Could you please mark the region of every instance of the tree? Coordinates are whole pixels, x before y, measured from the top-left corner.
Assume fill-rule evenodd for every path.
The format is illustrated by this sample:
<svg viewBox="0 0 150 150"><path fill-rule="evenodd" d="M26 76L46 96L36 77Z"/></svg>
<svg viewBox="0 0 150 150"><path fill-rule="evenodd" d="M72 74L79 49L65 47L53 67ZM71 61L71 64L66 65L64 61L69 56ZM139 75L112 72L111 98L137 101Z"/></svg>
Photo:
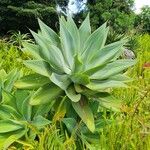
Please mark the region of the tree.
<svg viewBox="0 0 150 150"><path fill-rule="evenodd" d="M133 0L96 0L91 3L88 4L89 9L91 18L91 22L93 27L93 29L95 29L102 24L107 21L109 26L114 30L119 33L123 33L133 28L135 15L132 9L134 2Z"/></svg>
<svg viewBox="0 0 150 150"><path fill-rule="evenodd" d="M38 29L37 21L36 21L38 17L41 19L52 28L56 31L57 31L58 27L58 23L57 25L58 19L57 13L54 7L58 6L59 10L62 11L70 10L69 5L73 5L74 2L74 4L78 10L77 13L74 18L76 22L79 26L87 14L87 9L90 13L92 28L94 30L107 21L108 25L112 28L110 29L113 30L117 33L121 34L124 33L133 28L133 25L135 16L132 10L133 4L134 4L134 0L21 0L23 1L15 0L0 0L0 33L4 32L5 33L9 30L20 30L26 32L30 28L34 30ZM81 5L84 4L84 7ZM86 6L87 3L87 8Z"/></svg>
<svg viewBox="0 0 150 150"><path fill-rule="evenodd" d="M143 33L147 32L150 33L150 7L148 6L144 6L142 9L141 13L136 17L135 26L141 27L140 31L141 29L141 32L145 32Z"/></svg>
<svg viewBox="0 0 150 150"><path fill-rule="evenodd" d="M38 18L40 18L46 22L49 26L55 30L56 30L56 22L58 21L58 17L56 12L54 8L55 4L55 0L48 1L48 0L25 0L0 0L0 32L5 34L7 32L10 30L20 30L24 32L27 32L29 27L30 28L35 30L38 28L37 19Z"/></svg>

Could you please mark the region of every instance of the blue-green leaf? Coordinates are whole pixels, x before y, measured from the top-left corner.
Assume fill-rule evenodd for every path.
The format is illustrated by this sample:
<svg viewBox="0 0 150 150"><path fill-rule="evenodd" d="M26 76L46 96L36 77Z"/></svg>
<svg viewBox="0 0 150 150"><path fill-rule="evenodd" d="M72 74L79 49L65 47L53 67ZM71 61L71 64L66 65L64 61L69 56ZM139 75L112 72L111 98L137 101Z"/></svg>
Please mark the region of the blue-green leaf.
<svg viewBox="0 0 150 150"><path fill-rule="evenodd" d="M33 125L37 127L38 128L42 128L47 125L51 123L52 122L47 119L39 115L40 116L37 116L33 119L32 124Z"/></svg>
<svg viewBox="0 0 150 150"><path fill-rule="evenodd" d="M80 39L80 44L81 52L85 43L86 39L88 39L89 35L90 37L91 32L91 28L90 24L89 13L86 18L81 25L79 29Z"/></svg>
<svg viewBox="0 0 150 150"><path fill-rule="evenodd" d="M51 82L50 79L44 76L37 74L32 74L25 76L20 79L14 84L16 88L21 89L36 89L46 84Z"/></svg>
<svg viewBox="0 0 150 150"><path fill-rule="evenodd" d="M70 81L69 76L64 74L65 75L60 75L53 73L52 74L50 78L51 81L62 89L65 90L67 89L71 82L71 79Z"/></svg>
<svg viewBox="0 0 150 150"><path fill-rule="evenodd" d="M117 61L107 64L106 67L103 68L98 71L92 75L91 74L90 79L94 79L103 80L108 78L121 72L129 67L133 66L135 64L135 60L117 60Z"/></svg>
<svg viewBox="0 0 150 150"><path fill-rule="evenodd" d="M52 83L45 85L37 90L31 98L30 100L30 104L33 105L39 105L48 103L53 100L55 100L55 98L59 96L62 92L62 91L59 87Z"/></svg>
<svg viewBox="0 0 150 150"><path fill-rule="evenodd" d="M85 124L87 125L88 129L92 132L94 132L95 129L94 118L93 114L86 100L84 99L83 99L78 102L77 103L73 102L72 101L72 105L76 112L80 117Z"/></svg>
<svg viewBox="0 0 150 150"><path fill-rule="evenodd" d="M113 60L112 59L116 56L116 54L121 52L123 50L123 46L126 42L126 40L123 40L107 45L103 48L98 51L98 53L95 53L95 54L92 58L87 67L88 68L94 68L92 67L100 66L104 65L104 64L109 62Z"/></svg>
<svg viewBox="0 0 150 150"><path fill-rule="evenodd" d="M39 19L38 18L39 25L43 35L44 36L48 39L51 40L52 43L54 43L54 45L59 47L60 45L59 46L60 41L59 36L49 27L43 22Z"/></svg>
<svg viewBox="0 0 150 150"><path fill-rule="evenodd" d="M103 48L104 45L106 40L108 29L106 27L106 23L104 24L91 34L89 38L86 40L82 53L82 57L84 61L84 63L87 62L89 62L91 59L97 52L98 51L102 48Z"/></svg>
<svg viewBox="0 0 150 150"><path fill-rule="evenodd" d="M63 118L62 121L66 126L70 133L72 133L75 128L75 127L77 123L75 119L73 118Z"/></svg>
<svg viewBox="0 0 150 150"><path fill-rule="evenodd" d="M39 45L32 44L27 42L23 42L23 48L24 46L23 51L24 52L30 55L34 58L38 59L42 59L40 55L40 49Z"/></svg>
<svg viewBox="0 0 150 150"><path fill-rule="evenodd" d="M24 127L19 124L17 124L9 120L0 120L0 133L5 133L15 131L23 128Z"/></svg>
<svg viewBox="0 0 150 150"><path fill-rule="evenodd" d="M65 59L65 60L69 66L71 70L73 67L73 61L75 53L74 44L73 38L72 37L66 26L64 24L62 19L60 19L60 36L62 47L62 52Z"/></svg>
<svg viewBox="0 0 150 150"><path fill-rule="evenodd" d="M4 150L9 149L7 148L17 140L23 136L24 134L25 136L26 130L19 130L16 132L12 132L12 134L10 134L10 136L5 140L4 141L3 148Z"/></svg>
<svg viewBox="0 0 150 150"><path fill-rule="evenodd" d="M99 91L109 88L116 88L123 87L127 87L127 85L120 81L110 80L109 79L107 80L97 81L99 80L91 81L88 85L87 83L86 87L92 90L96 90Z"/></svg>
<svg viewBox="0 0 150 150"><path fill-rule="evenodd" d="M70 77L73 82L77 84L85 85L90 83L90 79L88 75L81 73L75 73L74 75L73 73Z"/></svg>
<svg viewBox="0 0 150 150"><path fill-rule="evenodd" d="M24 62L24 63L27 67L31 69L35 72L44 76L50 77L51 73L51 66L49 65L50 64L43 60L27 60L25 61Z"/></svg>
<svg viewBox="0 0 150 150"><path fill-rule="evenodd" d="M74 102L78 102L81 98L81 94L77 94L73 85L70 85L65 91L67 96L68 96L70 100Z"/></svg>

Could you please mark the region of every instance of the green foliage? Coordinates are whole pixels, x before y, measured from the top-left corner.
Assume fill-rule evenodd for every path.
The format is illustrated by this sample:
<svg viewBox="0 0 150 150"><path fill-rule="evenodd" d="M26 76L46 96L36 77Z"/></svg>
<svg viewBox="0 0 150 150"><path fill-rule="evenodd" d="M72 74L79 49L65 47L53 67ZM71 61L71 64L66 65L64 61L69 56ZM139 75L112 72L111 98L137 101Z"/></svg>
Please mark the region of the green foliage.
<svg viewBox="0 0 150 150"><path fill-rule="evenodd" d="M12 71L10 70L15 69L22 70L24 74L28 74L32 71L28 69L24 66L23 61L23 60L28 58L29 56L22 53L18 47L14 46L10 43L7 42L3 40L0 40L0 66L1 70L2 68L7 72Z"/></svg>
<svg viewBox="0 0 150 150"><path fill-rule="evenodd" d="M93 30L97 29L100 26L105 22L107 21L108 24L112 31L114 35L114 39L109 37L108 42L109 43L116 41L116 36L117 38L118 34L122 34L126 33L135 27L134 26L135 15L132 8L133 8L134 0L94 0L91 2L92 1L88 1L88 7L90 14L92 31ZM85 17L82 17L86 15L85 14L84 12L82 16L82 14L77 15L76 18L77 21L75 22L81 22L82 19L80 19Z"/></svg>
<svg viewBox="0 0 150 150"><path fill-rule="evenodd" d="M117 1L119 0L111 1L113 0L106 0L100 1L102 0L98 0L94 3L89 5L91 16L91 20L92 26L94 29L96 28L106 21L108 21L109 26L110 26L116 31L119 33L124 33L129 30L133 28L134 20L134 14L132 10L134 0L126 0L128 1L121 0Z"/></svg>
<svg viewBox="0 0 150 150"><path fill-rule="evenodd" d="M9 42L14 45L18 47L20 50L22 47L22 43L26 41L27 42L32 42L32 41L29 36L29 34L21 34L21 32L19 31L17 32L13 31L11 32L10 41Z"/></svg>
<svg viewBox="0 0 150 150"><path fill-rule="evenodd" d="M56 30L56 23L58 20L57 13L56 13L54 8L55 2L54 0L49 1L33 0L20 1L18 0L10 0L6 1L2 0L0 2L0 30L2 35L2 33L6 34L9 30L20 30L24 32L27 32L29 27L30 28L33 29L37 29L38 27L38 23L37 25L36 18L38 17L42 19L54 29Z"/></svg>
<svg viewBox="0 0 150 150"><path fill-rule="evenodd" d="M18 70L13 70L8 74L6 73L4 69L3 69L1 70L0 71L0 101L2 101L2 90L4 90L8 92L11 92L13 87L14 82L16 81L19 76L18 72L16 71Z"/></svg>
<svg viewBox="0 0 150 150"><path fill-rule="evenodd" d="M118 99L122 99L124 103L121 108L121 112L116 114L109 111L100 107L99 109L101 113L100 120L98 121L99 125L98 132L98 140L91 141L93 134L89 133L88 135L84 136L81 132L85 132L85 128L80 128L85 125L81 123L76 124L76 120L72 118L65 118L62 120L67 127L70 132L72 132L72 136L68 139L64 136L63 132L58 132L54 127L45 130L40 138L40 142L36 144L41 147L43 146L46 150L46 146L51 145L49 146L55 145L54 143L59 141L61 149L64 149L61 147L62 141L64 147L67 143L71 146L75 141L75 147L71 149L110 149L110 150L139 149L145 150L149 149L150 144L149 125L149 118L150 120L149 111L150 104L149 101L149 88L150 79L149 68L143 68L143 64L149 61L149 53L150 43L147 42L150 37L149 35L144 35L137 38L139 43L138 48L135 50L138 51L137 56L137 64L132 69L128 69L127 73L129 76L134 78L134 82L130 86L129 88L125 89L115 89L113 93ZM57 132L56 138L52 141L46 139L50 139L50 135L55 133ZM80 137L84 144L83 146L80 141ZM106 119L110 118L111 120L110 122ZM61 131L66 130L61 128ZM52 134L48 134L49 131ZM92 105L94 107L93 102ZM42 135L46 135L45 137ZM64 140L67 139L67 141Z"/></svg>
<svg viewBox="0 0 150 150"><path fill-rule="evenodd" d="M148 32L146 33L150 33L150 7L148 6L144 6L146 7L143 7L141 12L138 16L137 14L135 25L136 23L136 26L140 28L140 32L143 33L141 32L145 33Z"/></svg>
<svg viewBox="0 0 150 150"><path fill-rule="evenodd" d="M113 92L116 97L121 99L125 102L122 108L122 113L115 116L114 117L111 113L111 118L113 118L112 123L108 126L104 127L100 132L100 141L99 146L100 148L109 149L121 150L128 149L141 149L145 150L149 149L150 144L149 125L149 109L150 105L149 100L150 94L149 89L150 91L150 73L149 68L150 66L144 67L145 63L149 62L150 58L150 53L149 49L150 47L150 43L146 41L150 40L150 36L147 34L145 35L141 35L137 37L138 47L136 48L137 54L137 63L134 67L133 69L129 69L127 73L130 77L134 78L134 80L131 85L129 89L118 89ZM116 123L116 119L117 117L117 121Z"/></svg>
<svg viewBox="0 0 150 150"><path fill-rule="evenodd" d="M6 149L13 143L19 139L23 137L24 137L24 140L32 138L34 139L39 130L50 123L50 121L41 116L48 112L51 106L52 105L48 105L48 107L44 105L40 105L39 107L34 107L28 104L31 96L31 92L22 90L18 90L13 92L11 92L13 84L14 84L15 80L19 77L19 73L15 70L11 72L8 74L3 70L0 71L1 77L1 81L0 85L1 89L1 93L0 114L0 138L1 142L0 144L0 148Z"/></svg>
<svg viewBox="0 0 150 150"><path fill-rule="evenodd" d="M30 100L30 105L39 105L44 104L50 102L54 100L56 101L58 97L63 96L62 102L58 108L63 106L62 112L67 115L67 111L73 108L76 112L74 115L78 114L81 119L86 125L91 132L95 132L95 123L94 118L93 111L90 107L89 103L97 101L100 102L99 104L109 108L115 107L115 100L105 91L109 88L116 87L126 87L125 81L126 82L130 80L126 76L122 75L122 71L133 65L134 65L135 61L131 60L117 60L117 59L122 51L123 47L127 40L122 40L105 46L108 30L105 23L95 31L96 32L91 33L90 23L88 15L79 29L78 29L73 20L70 16L66 20L62 17L60 20L60 37L50 28L39 19L39 23L41 30L38 34L32 31L31 32L37 44L29 44L25 42L24 45L25 49L33 56L34 60L25 61L25 65L33 70L37 73L42 75L41 78L33 79L38 81L36 86L34 81L33 84L30 82L32 77L29 75L19 80L15 85L17 88L24 89L36 89L39 85L39 88L33 95ZM40 84L45 78L48 78L50 83ZM66 103L70 104L68 107ZM75 116L71 116L72 119Z"/></svg>
<svg viewBox="0 0 150 150"><path fill-rule="evenodd" d="M58 150L65 150L64 137L64 135L60 135L59 130L55 128L54 124L53 126L48 127L50 128L45 128L45 129L39 136L39 142L34 144L33 146L37 149L40 150L57 149ZM70 144L68 148L72 146Z"/></svg>
<svg viewBox="0 0 150 150"><path fill-rule="evenodd" d="M62 95L50 104L36 106L26 105L22 102L25 92L27 97L31 91L23 90L16 90L12 87L13 83L16 79L18 72L14 70L8 74L3 70L0 71L1 73L0 77L3 85L3 98L7 104L1 102L0 107L0 117L5 116L4 120L9 117L13 118L16 112L13 108L16 107L14 101L13 97L18 97L17 115L21 116L19 121L27 122L28 111L22 111L23 105L28 109L30 107L34 108L32 112L33 116L40 114L53 122L47 127L39 131L36 127L38 121L35 121L34 128L32 124L34 120L28 121L28 126L29 132L24 136L22 125L21 123L21 129L19 124L11 121L11 128L5 128L10 129L20 128L18 131L13 131L9 140L17 140L7 149L36 149L43 150L52 148L53 149L81 149L108 149L112 150L137 149L147 150L150 146L149 125L149 109L150 105L149 100L150 95L149 90L150 77L148 63L150 59L149 56L150 43L146 41L150 41L150 36L147 34L136 37L138 44L136 50L137 58L137 62L134 67L127 70L126 74L134 79L131 85L125 89L120 88L114 89L112 94L116 97L115 102L115 103L109 94L105 93L101 94L101 101L97 98L97 94L90 91L91 90L84 91L89 97L92 93L96 101L89 101L89 105L94 115L96 129L94 133L91 133L81 119L80 120L70 105L70 101L65 96L62 101ZM43 72L48 75L44 77L38 74L33 74L24 78L27 82L19 83L23 80L18 80L19 84L27 83L26 87L33 87L35 91L43 84L49 83L48 74L48 69ZM121 99L123 102L120 112L114 113L107 109L98 106L98 103L101 102L101 105L107 107L115 105L114 109L120 108L119 102L116 99ZM6 139L9 134L1 133L0 136L0 146L3 147L4 141L7 145ZM1 48L8 50L10 45L1 41ZM83 90L79 86L75 86L77 91ZM8 121L0 121L2 124L8 125ZM11 88L11 94L6 90ZM66 111L66 106L71 108ZM109 100L105 101L106 95ZM3 51L3 54L7 53L7 51ZM38 137L31 136L36 134ZM22 59L21 55L17 56ZM41 125L40 121L37 125ZM27 52L29 50L23 49ZM7 54L5 58L7 60ZM12 75L16 72L16 75ZM43 111L47 112L49 113L44 113ZM102 103L104 99L104 103ZM30 131L32 131L32 135Z"/></svg>

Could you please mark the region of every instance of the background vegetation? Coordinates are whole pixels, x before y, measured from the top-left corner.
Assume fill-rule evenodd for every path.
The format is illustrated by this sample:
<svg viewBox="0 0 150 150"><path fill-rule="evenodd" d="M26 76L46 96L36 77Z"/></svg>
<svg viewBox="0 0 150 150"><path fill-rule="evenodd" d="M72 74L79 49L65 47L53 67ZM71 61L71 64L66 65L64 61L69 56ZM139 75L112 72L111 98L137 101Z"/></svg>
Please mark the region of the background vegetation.
<svg viewBox="0 0 150 150"><path fill-rule="evenodd" d="M7 33L8 31L13 30L19 30L22 32L28 32L28 28L35 30L38 30L37 18L41 19L53 29L58 32L58 17L56 9L56 4L60 4L58 5L65 7L68 2L68 0L58 1L60 0L53 0L49 1L45 0L26 0L22 1L16 0L0 0L0 34L3 35ZM89 0L87 4L88 9L84 10L79 14L78 13L75 17L76 23L79 24L82 22L86 15L88 10L90 12L90 16L91 20L92 28L94 30L107 21L109 25L116 34L124 34L128 32L132 29L138 27L142 28L144 32L149 32L149 18L150 13L149 8L148 6L144 8L143 9L141 14L137 16L134 12L134 0L92 0L94 1Z"/></svg>
<svg viewBox="0 0 150 150"><path fill-rule="evenodd" d="M90 134L88 135L89 139L85 138L81 133L81 129L77 127L72 134L69 133L67 127L64 127L61 118L64 113L60 109L55 113L54 109L46 116L50 121L53 115L60 121L56 122L47 122L47 120L42 120L46 126L38 131L37 122L41 123L41 118L36 120L31 120L37 128L26 126L33 131L33 133L27 132L23 138L21 138L11 145L8 149L13 150L25 149L34 150L54 150L52 149L61 150L87 149L94 150L149 150L150 146L150 91L150 34L150 7L147 6L143 8L141 13L137 15L132 11L134 0L88 0L88 9L90 12L92 30L94 30L102 24L107 21L110 27L110 31L108 36L107 43L111 43L112 41L116 41L125 36L129 36L129 41L127 46L133 50L135 54L137 63L133 68L129 68L125 73L132 78L133 82L129 83L129 88L115 89L111 92L113 96L122 101L122 104L120 112L114 112L108 109L99 106L99 115L100 119L97 140L93 140L95 135ZM55 9L56 5L56 1L38 0L34 1L26 0L21 1L17 0L0 0L0 33L2 37L0 41L0 92L1 94L2 78L4 77L2 69L5 70L9 77L12 76L13 69L17 69L21 72L20 76L23 76L34 73L23 64L23 60L32 59L31 56L22 52L22 43L28 41L34 43L31 36L27 33L29 28L37 31L39 29L37 21L37 17L42 19L43 21L57 32L59 27L58 20L58 15ZM74 17L77 25L80 25L88 11L84 11ZM44 109L40 108L41 109L33 108L41 113L43 110L47 111L44 105ZM11 92L12 96L17 91L14 87ZM23 103L25 108L27 108L26 112L29 110L25 102ZM3 141L0 134L0 148ZM0 120L4 117L0 110ZM2 95L0 94L0 105L2 102ZM65 1L61 1L61 5L65 5ZM29 93L24 93L26 97ZM35 114L33 110L32 117ZM23 116L24 119L29 116ZM6 77L5 81L7 81L7 74ZM21 116L24 113L20 112ZM34 136L36 132L36 138Z"/></svg>

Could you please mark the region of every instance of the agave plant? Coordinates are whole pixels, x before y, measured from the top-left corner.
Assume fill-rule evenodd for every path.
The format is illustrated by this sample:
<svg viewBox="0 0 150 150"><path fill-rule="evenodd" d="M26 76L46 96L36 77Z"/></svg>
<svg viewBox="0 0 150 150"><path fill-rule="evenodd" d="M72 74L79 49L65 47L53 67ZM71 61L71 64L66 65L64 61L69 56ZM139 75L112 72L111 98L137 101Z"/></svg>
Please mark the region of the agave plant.
<svg viewBox="0 0 150 150"><path fill-rule="evenodd" d="M10 31L9 33L11 34L9 42L16 46L18 46L19 49L23 48L22 47L22 42L27 41L27 42L31 42L33 41L29 38L29 34L23 34L19 31L15 32L17 31Z"/></svg>
<svg viewBox="0 0 150 150"><path fill-rule="evenodd" d="M73 20L69 15L67 18L67 20L63 17L60 18L60 31L59 35L57 34L50 28L40 20L38 20L40 28L40 32L36 33L32 30L31 32L37 44L32 44L25 42L23 43L24 47L23 51L29 53L33 56L33 59L25 61L24 64L31 69L42 76L36 78L29 75L24 77L16 82L15 85L18 88L23 89L34 89L35 93L30 100L30 104L35 105L44 104L49 102L54 101L61 97L66 96L71 106L87 126L90 131L94 132L95 126L93 112L88 102L97 101L102 105L106 107L113 108L113 102L108 92L110 88L126 87L125 82L129 81L129 78L123 74L123 70L124 70L133 65L136 62L133 60L118 60L118 59L122 52L124 44L128 41L124 39L108 45L105 45L106 40L108 32L108 28L105 23L95 31L91 33L90 21L89 20L89 14L78 29L76 25ZM68 104L65 109L71 109Z"/></svg>
<svg viewBox="0 0 150 150"><path fill-rule="evenodd" d="M19 72L16 70L11 71L8 75L4 70L0 70L0 79L1 91L0 112L0 149L6 149L13 143L19 139L25 137L30 139L30 138L34 139L38 131L46 125L47 125L51 122L43 117L49 110L51 106L52 105L47 105L33 106L29 105L29 101L32 93L31 92L26 90L22 90L12 91L13 84L17 79L19 76Z"/></svg>
<svg viewBox="0 0 150 150"><path fill-rule="evenodd" d="M3 69L1 69L0 72L0 102L2 99L2 89L5 89L5 91L10 92L12 91L13 86L14 82L18 79L19 75L19 72L16 70L12 70L11 72L7 74L5 70Z"/></svg>
<svg viewBox="0 0 150 150"><path fill-rule="evenodd" d="M6 149L13 143L22 138L24 141L30 139L34 140L36 136L43 127L51 123L48 119L44 118L43 115L48 112L51 106L52 105L41 105L37 107L29 105L29 100L31 95L29 91L21 90L17 90L13 95L3 90L2 93L2 101L0 105L0 148L2 148Z"/></svg>

